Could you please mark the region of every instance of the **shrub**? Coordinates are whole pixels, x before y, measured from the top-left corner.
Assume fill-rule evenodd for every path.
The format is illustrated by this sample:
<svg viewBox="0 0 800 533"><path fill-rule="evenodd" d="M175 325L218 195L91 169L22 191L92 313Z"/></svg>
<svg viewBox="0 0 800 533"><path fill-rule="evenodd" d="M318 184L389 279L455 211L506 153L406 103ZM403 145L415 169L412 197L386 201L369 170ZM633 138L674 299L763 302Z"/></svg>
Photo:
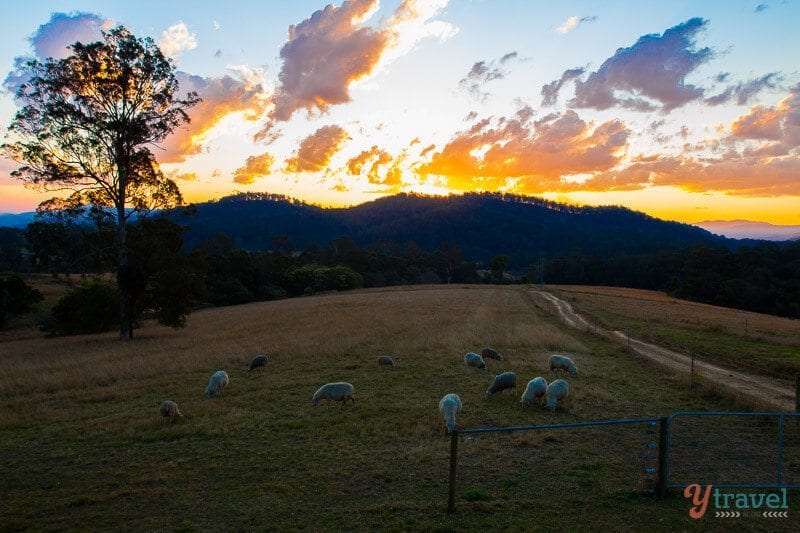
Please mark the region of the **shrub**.
<svg viewBox="0 0 800 533"><path fill-rule="evenodd" d="M316 292L331 290L340 291L363 287L363 276L345 266L339 266L329 267L320 265L308 264L290 271L287 277L290 290L293 294L310 294Z"/></svg>
<svg viewBox="0 0 800 533"><path fill-rule="evenodd" d="M118 326L120 321L119 292L115 284L101 280L88 280L69 290L58 300L52 310L50 319L41 327L50 333L63 335L97 333L108 331Z"/></svg>
<svg viewBox="0 0 800 533"><path fill-rule="evenodd" d="M7 278L0 278L0 328L4 323L7 315L20 315L33 311L39 302L43 301L43 297L40 291L30 286L19 276L14 275Z"/></svg>

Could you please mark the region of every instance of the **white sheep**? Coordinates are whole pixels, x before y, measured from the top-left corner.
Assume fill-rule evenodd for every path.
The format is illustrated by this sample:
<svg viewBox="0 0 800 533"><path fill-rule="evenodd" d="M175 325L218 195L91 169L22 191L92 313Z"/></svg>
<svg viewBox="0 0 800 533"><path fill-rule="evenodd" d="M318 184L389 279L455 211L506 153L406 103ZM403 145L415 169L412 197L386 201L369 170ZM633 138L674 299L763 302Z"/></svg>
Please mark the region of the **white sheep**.
<svg viewBox="0 0 800 533"><path fill-rule="evenodd" d="M313 396L311 402L312 407L316 406L320 399L326 399L334 401L342 401L343 406L349 399L355 405L354 388L352 384L344 382L337 382L335 383L329 383L324 385L317 390Z"/></svg>
<svg viewBox="0 0 800 533"><path fill-rule="evenodd" d="M177 405L174 401L168 400L163 402L160 406L160 412L163 417L168 420L169 423L175 423L179 417L182 417L182 414L179 410Z"/></svg>
<svg viewBox="0 0 800 533"><path fill-rule="evenodd" d="M212 375L208 385L205 390L205 397L210 398L216 395L220 395L222 391L229 383L229 378L227 373L223 370L219 370Z"/></svg>
<svg viewBox="0 0 800 533"><path fill-rule="evenodd" d="M569 390L569 386L568 382L562 379L559 379L552 382L547 388L546 393L547 407L549 410L554 411L558 403L564 400L568 396Z"/></svg>
<svg viewBox="0 0 800 533"><path fill-rule="evenodd" d="M494 359L499 361L503 361L503 356L495 350L491 348L484 348L481 352L481 356L485 359Z"/></svg>
<svg viewBox="0 0 800 533"><path fill-rule="evenodd" d="M462 408L462 404L459 395L452 393L446 395L440 400L438 408L442 416L448 432L452 432L457 427L456 417L460 412Z"/></svg>
<svg viewBox="0 0 800 533"><path fill-rule="evenodd" d="M505 372L496 376L490 386L486 391L486 395L490 397L494 394L503 390L514 388L516 388L516 374L513 372Z"/></svg>
<svg viewBox="0 0 800 533"><path fill-rule="evenodd" d="M574 376L578 376L578 369L577 367L570 357L563 355L552 355L549 359L549 368L551 373L557 370L562 370L570 373Z"/></svg>
<svg viewBox="0 0 800 533"><path fill-rule="evenodd" d="M546 380L542 377L537 377L529 381L521 398L521 403L526 407L530 407L535 399L544 397L546 393L548 384Z"/></svg>
<svg viewBox="0 0 800 533"><path fill-rule="evenodd" d="M480 355L476 353L471 352L464 355L464 361L466 365L472 367L477 368L483 370L487 370L486 364L484 360Z"/></svg>
<svg viewBox="0 0 800 533"><path fill-rule="evenodd" d="M377 360L378 365L384 367L393 368L395 364L393 358L390 356L380 356Z"/></svg>
<svg viewBox="0 0 800 533"><path fill-rule="evenodd" d="M265 355L256 355L251 361L249 367L248 372L255 370L257 368L265 366L269 358Z"/></svg>

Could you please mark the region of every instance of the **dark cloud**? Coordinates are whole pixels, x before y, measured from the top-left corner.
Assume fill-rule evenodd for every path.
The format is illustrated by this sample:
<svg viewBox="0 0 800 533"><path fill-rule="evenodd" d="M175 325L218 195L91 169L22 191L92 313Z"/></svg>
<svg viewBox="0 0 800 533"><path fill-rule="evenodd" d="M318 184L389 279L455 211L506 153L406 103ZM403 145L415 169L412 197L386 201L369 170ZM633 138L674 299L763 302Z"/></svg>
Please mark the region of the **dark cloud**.
<svg viewBox="0 0 800 533"><path fill-rule="evenodd" d="M652 34L641 36L632 47L618 49L613 56L606 60L597 71L591 73L585 81L575 80L575 97L568 103L573 107L603 110L613 107L620 107L642 111L662 110L666 112L703 97L704 93L702 88L686 83L686 77L698 67L711 59L714 54L710 48L694 49L696 35L707 26L707 21L701 18L693 18L665 31L662 35Z"/></svg>
<svg viewBox="0 0 800 533"><path fill-rule="evenodd" d="M276 92L274 109L269 120L286 121L299 109L325 111L331 106L351 101L349 90L351 83L371 74L388 51L403 52L410 50L417 40L434 35L445 38L455 31L450 25L433 19L446 5L447 1L425 2L414 0L403 0L388 21L375 27L365 24L379 8L379 0L345 0L340 6L328 5L300 23L289 27L287 40L279 53L283 62L279 77L280 84ZM272 127L267 124L265 132Z"/></svg>
<svg viewBox="0 0 800 533"><path fill-rule="evenodd" d="M734 101L739 105L746 105L755 96L764 89L773 89L777 87L777 83L782 79L779 73L775 72L744 82L739 82L726 88L722 93L709 97L704 100L708 105L718 105Z"/></svg>
<svg viewBox="0 0 800 533"><path fill-rule="evenodd" d="M70 52L68 47L76 42L90 43L102 40L102 30L110 27L112 23L96 14L81 12L68 13L52 13L50 20L43 24L28 38L33 50L33 56L22 56L14 59L14 68L7 75L3 84L6 89L14 94L27 79L27 75L24 71L25 64L32 59L43 61L49 58L62 59L68 56Z"/></svg>
<svg viewBox="0 0 800 533"><path fill-rule="evenodd" d="M553 105L557 102L558 94L565 83L578 78L585 73L586 69L582 67L578 67L566 70L559 79L544 85L541 90L542 98L542 106L548 106Z"/></svg>
<svg viewBox="0 0 800 533"><path fill-rule="evenodd" d="M483 90L485 85L494 80L502 79L508 74L501 67L510 61L518 57L518 53L515 51L506 54L498 60L486 61L484 60L474 63L467 75L459 82L460 87L467 91L472 96L480 101L484 101L491 94Z"/></svg>

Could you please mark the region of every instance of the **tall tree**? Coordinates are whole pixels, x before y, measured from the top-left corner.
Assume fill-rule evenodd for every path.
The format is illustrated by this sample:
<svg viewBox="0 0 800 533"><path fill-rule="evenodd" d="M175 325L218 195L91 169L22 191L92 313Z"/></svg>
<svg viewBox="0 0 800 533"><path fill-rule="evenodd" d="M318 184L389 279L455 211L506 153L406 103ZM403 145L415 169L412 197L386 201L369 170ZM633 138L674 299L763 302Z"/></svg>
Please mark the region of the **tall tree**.
<svg viewBox="0 0 800 533"><path fill-rule="evenodd" d="M160 142L178 126L189 121L186 110L200 101L195 92L179 99L175 68L150 38L140 39L121 26L103 33L103 41L88 44L76 43L71 46L72 55L61 60L29 61L25 67L29 78L15 96L23 106L16 115L9 129L12 141L3 145L4 154L21 164L11 175L47 191L72 191L67 199L54 199L39 207L73 208L90 205L111 210L116 224L117 278L120 295L120 339L129 340L133 334L130 268L128 257L127 223L134 217L181 204L182 198L176 183L163 175L150 148Z"/></svg>

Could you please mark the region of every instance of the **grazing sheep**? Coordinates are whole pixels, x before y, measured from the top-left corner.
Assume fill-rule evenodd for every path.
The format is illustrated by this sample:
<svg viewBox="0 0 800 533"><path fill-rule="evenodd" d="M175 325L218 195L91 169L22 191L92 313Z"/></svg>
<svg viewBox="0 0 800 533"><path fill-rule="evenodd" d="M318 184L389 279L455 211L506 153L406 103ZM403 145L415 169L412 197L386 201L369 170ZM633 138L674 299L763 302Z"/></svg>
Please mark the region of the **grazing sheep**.
<svg viewBox="0 0 800 533"><path fill-rule="evenodd" d="M179 417L182 417L182 414L179 410L177 405L174 401L168 400L163 402L160 406L160 412L163 417L168 420L169 423L175 423Z"/></svg>
<svg viewBox="0 0 800 533"><path fill-rule="evenodd" d="M485 362L481 356L475 353L471 352L464 355L464 361L467 366L474 367L483 370L487 370Z"/></svg>
<svg viewBox="0 0 800 533"><path fill-rule="evenodd" d="M547 388L546 394L547 404L547 408L552 411L554 411L558 403L564 400L568 396L569 390L569 386L568 382L562 379L559 379L552 382Z"/></svg>
<svg viewBox="0 0 800 533"><path fill-rule="evenodd" d="M484 348L481 352L481 356L485 359L494 359L499 361L503 361L503 357L495 350L491 348Z"/></svg>
<svg viewBox="0 0 800 533"><path fill-rule="evenodd" d="M377 360L379 366L384 367L393 368L395 363L394 362L393 358L389 356L380 356Z"/></svg>
<svg viewBox="0 0 800 533"><path fill-rule="evenodd" d="M444 420L444 423L449 433L451 432L457 427L456 416L461 412L462 404L460 398L457 394L451 393L446 395L440 400L438 408Z"/></svg>
<svg viewBox="0 0 800 533"><path fill-rule="evenodd" d="M337 382L335 383L329 383L324 385L317 390L313 396L311 402L312 407L316 406L321 398L335 401L342 401L343 406L349 399L355 405L354 388L352 384L344 382Z"/></svg>
<svg viewBox="0 0 800 533"><path fill-rule="evenodd" d="M490 397L496 393L506 389L516 388L516 374L513 372L505 372L496 376L495 377L490 387L487 389L486 394Z"/></svg>
<svg viewBox="0 0 800 533"><path fill-rule="evenodd" d="M216 395L220 395L222 391L229 383L229 378L227 373L223 370L219 370L212 375L208 385L205 390L205 397L210 398Z"/></svg>
<svg viewBox="0 0 800 533"><path fill-rule="evenodd" d="M551 373L557 370L562 370L570 373L574 376L578 376L578 369L572 359L564 355L552 355L549 359L549 368Z"/></svg>
<svg viewBox="0 0 800 533"><path fill-rule="evenodd" d="M269 358L265 355L257 355L251 360L249 367L248 372L252 371L257 368L265 366Z"/></svg>
<svg viewBox="0 0 800 533"><path fill-rule="evenodd" d="M542 377L537 377L529 381L521 398L521 403L526 407L530 407L534 400L545 396L548 384L546 380Z"/></svg>

